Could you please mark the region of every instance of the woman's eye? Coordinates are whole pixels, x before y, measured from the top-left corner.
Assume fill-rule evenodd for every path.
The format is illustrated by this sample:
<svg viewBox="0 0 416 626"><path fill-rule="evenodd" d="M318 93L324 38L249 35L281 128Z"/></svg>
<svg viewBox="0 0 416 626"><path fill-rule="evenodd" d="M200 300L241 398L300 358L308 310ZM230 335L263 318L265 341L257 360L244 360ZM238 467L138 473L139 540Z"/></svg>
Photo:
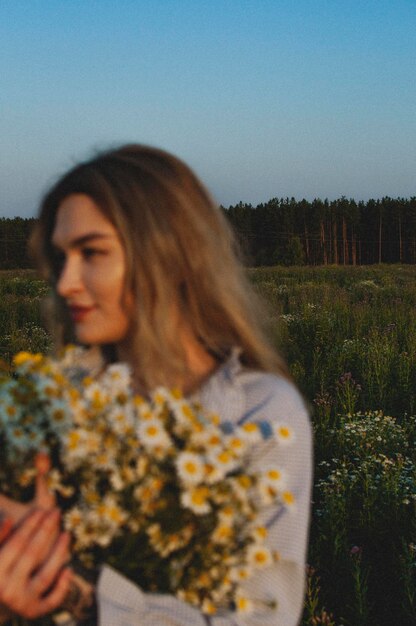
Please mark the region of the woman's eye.
<svg viewBox="0 0 416 626"><path fill-rule="evenodd" d="M83 256L87 259L100 255L105 254L105 252L104 251L93 248L84 248L82 251Z"/></svg>

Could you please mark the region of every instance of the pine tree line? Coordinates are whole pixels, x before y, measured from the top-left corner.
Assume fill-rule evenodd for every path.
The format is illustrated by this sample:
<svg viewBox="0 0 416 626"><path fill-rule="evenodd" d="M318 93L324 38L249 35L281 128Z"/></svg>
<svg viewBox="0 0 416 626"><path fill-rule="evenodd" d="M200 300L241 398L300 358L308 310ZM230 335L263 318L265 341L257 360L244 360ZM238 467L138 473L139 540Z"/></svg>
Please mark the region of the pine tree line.
<svg viewBox="0 0 416 626"><path fill-rule="evenodd" d="M384 197L380 200L357 201L343 197L333 201L316 199L311 202L305 200L297 201L293 198L272 199L266 203L255 206L241 202L234 206L222 209L239 236L250 265L299 264L319 265L324 264L334 264L355 265L381 263L416 263L416 196L409 199Z"/></svg>
<svg viewBox="0 0 416 626"><path fill-rule="evenodd" d="M416 196L409 199L384 197L380 200L356 201L345 197L332 201L316 199L311 202L304 200L298 201L293 198L275 198L256 206L242 202L228 207L221 207L240 240L249 265L253 266L283 264L310 265L332 264L357 265L380 263L416 263ZM36 219L14 218L0 218L0 269L28 268L33 267L27 255L27 240Z"/></svg>
<svg viewBox="0 0 416 626"><path fill-rule="evenodd" d="M13 218L0 218L0 269L6 269L29 268L33 266L28 256L27 251L27 243L30 232L36 220L33 218L26 218L17 217Z"/></svg>

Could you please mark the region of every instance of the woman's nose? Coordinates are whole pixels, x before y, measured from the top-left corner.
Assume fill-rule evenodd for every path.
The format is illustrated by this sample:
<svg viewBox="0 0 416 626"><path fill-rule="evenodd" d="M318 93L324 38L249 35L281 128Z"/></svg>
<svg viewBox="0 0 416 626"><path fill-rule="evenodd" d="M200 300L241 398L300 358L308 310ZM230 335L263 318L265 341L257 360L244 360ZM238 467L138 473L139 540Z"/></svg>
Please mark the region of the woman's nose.
<svg viewBox="0 0 416 626"><path fill-rule="evenodd" d="M74 259L67 258L63 266L56 286L57 292L60 296L67 299L72 295L78 292L82 289L82 283L80 269L76 260Z"/></svg>

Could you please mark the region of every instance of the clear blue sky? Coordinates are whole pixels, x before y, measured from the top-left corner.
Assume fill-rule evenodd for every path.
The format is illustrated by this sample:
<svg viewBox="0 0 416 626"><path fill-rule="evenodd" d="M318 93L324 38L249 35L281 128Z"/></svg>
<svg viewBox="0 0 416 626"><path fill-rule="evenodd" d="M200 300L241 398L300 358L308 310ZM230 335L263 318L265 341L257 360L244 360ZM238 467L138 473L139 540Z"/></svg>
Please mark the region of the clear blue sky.
<svg viewBox="0 0 416 626"><path fill-rule="evenodd" d="M336 198L342 195L359 199L416 195L416 0L0 0L0 216L34 216L41 195L60 172L96 149L127 141L145 142L168 149L185 159L197 172L219 202L227 206L242 201L256 204L277 196Z"/></svg>

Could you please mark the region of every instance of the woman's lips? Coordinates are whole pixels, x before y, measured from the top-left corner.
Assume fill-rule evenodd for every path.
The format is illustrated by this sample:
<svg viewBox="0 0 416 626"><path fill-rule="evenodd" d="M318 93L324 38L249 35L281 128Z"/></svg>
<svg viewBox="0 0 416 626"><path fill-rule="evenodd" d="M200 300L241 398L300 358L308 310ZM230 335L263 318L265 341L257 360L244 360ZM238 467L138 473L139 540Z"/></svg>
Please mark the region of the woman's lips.
<svg viewBox="0 0 416 626"><path fill-rule="evenodd" d="M79 322L83 320L90 312L94 310L95 306L84 307L86 306L70 306L69 309L70 314L71 318L74 322Z"/></svg>

